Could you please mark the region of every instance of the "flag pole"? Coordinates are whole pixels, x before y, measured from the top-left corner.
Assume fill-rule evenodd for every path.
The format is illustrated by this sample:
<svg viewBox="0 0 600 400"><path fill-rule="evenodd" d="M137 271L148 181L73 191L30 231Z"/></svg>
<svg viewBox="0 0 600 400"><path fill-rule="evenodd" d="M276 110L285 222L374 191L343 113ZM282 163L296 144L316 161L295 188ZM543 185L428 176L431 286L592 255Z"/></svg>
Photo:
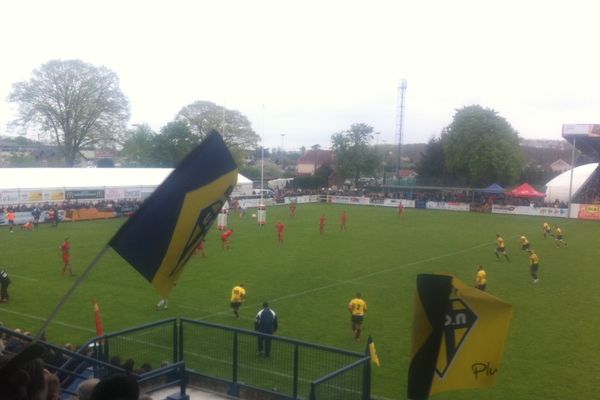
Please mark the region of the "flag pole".
<svg viewBox="0 0 600 400"><path fill-rule="evenodd" d="M104 248L99 252L86 269L80 275L74 283L70 288L65 294L59 302L52 313L44 323L37 333L32 342L33 343L37 342L48 327L55 318L64 305L69 299L77 288L79 286L80 286L89 274L96 266L100 260L109 249L109 245L107 243Z"/></svg>

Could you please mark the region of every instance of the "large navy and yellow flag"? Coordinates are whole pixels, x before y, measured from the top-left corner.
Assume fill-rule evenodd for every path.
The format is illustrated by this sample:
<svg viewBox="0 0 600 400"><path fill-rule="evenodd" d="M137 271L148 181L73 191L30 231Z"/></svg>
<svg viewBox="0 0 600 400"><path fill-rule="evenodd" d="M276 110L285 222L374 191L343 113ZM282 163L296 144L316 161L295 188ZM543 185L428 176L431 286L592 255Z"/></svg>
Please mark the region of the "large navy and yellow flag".
<svg viewBox="0 0 600 400"><path fill-rule="evenodd" d="M412 345L408 384L408 398L414 400L427 399L429 395L450 390L485 387L490 386L495 382L512 314L512 305L478 289L466 285L455 277L444 275L434 275L420 274L417 278L417 296L413 321Z"/></svg>
<svg viewBox="0 0 600 400"><path fill-rule="evenodd" d="M201 240L206 234L237 182L237 167L230 153L219 134L213 131L205 140L188 154L176 168L142 205L138 211L125 223L108 244L116 251L153 285L163 298L166 298L182 272L184 266Z"/></svg>

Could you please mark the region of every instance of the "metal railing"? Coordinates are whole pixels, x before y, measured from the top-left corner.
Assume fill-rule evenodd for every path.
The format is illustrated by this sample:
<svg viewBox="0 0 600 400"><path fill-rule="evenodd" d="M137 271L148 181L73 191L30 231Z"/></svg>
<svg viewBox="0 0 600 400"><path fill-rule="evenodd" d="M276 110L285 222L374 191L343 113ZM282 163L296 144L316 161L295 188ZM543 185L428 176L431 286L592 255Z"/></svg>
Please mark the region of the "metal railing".
<svg viewBox="0 0 600 400"><path fill-rule="evenodd" d="M370 376L369 357L363 354L305 342L283 337L267 335L252 331L205 322L181 318L179 333L180 351L179 360L185 360L188 373L210 378L224 382L228 385L227 394L238 397L242 391L249 388L265 393L269 393L272 398L294 399L307 398L315 391L315 399L322 399L313 388L320 385L322 378L332 374L338 378L328 381L328 394L335 391L339 393L356 392L360 399L369 399L363 395L370 391ZM258 352L258 339L271 341L271 352L268 357ZM352 381L352 387L335 387L337 383L345 383Z"/></svg>
<svg viewBox="0 0 600 400"><path fill-rule="evenodd" d="M176 385L180 387L180 397L185 399L186 385L190 382L219 387L218 391L225 391L230 395L238 397L250 397L251 392L263 399L299 399L326 400L333 399L366 400L370 399L370 357L364 354L272 335L211 323L183 318L172 318L93 338L76 352L41 341L46 350L45 356L55 355L63 361L51 363L48 359L45 364L60 377L63 394L75 395L78 384L89 377L101 377L116 373L129 373L136 377L144 394ZM0 326L0 331L29 343L32 338ZM269 342L271 351L268 355L258 352L258 340Z"/></svg>

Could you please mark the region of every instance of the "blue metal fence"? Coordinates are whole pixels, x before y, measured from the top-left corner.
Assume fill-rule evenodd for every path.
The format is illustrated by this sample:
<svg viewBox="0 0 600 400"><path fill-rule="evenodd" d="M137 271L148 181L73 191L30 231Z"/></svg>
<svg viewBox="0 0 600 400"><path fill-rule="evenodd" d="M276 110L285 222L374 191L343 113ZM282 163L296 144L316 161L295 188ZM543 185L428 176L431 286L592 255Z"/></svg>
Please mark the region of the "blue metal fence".
<svg viewBox="0 0 600 400"><path fill-rule="evenodd" d="M242 390L250 388L270 394L274 398L293 399L308 398L314 392L314 399L347 398L367 399L370 388L370 376L369 357L363 354L305 342L283 337L267 335L217 324L181 318L179 331L180 353L179 359L184 360L189 373L225 382L228 386L228 394L238 396ZM270 357L265 357L257 352L257 340L262 337L271 341L272 348ZM322 381L323 376L335 376L327 381ZM327 389L316 390L323 386L327 384ZM353 397L349 397L348 393L353 393Z"/></svg>
<svg viewBox="0 0 600 400"><path fill-rule="evenodd" d="M303 399L322 400L345 399L368 400L370 396L370 357L363 354L271 335L196 320L173 318L93 338L75 353L43 341L47 358L54 354L56 362L46 361L47 366L60 377L62 390L65 395L74 395L80 382L90 377L101 377L115 373L124 372L134 375L140 384L141 392L148 393L176 385L180 388L179 398L185 398L185 387L189 381L213 384L217 382L231 396L249 397L247 392L264 399ZM271 341L271 353L268 358L258 352L256 342L260 339ZM32 339L0 326L0 331L26 342Z"/></svg>

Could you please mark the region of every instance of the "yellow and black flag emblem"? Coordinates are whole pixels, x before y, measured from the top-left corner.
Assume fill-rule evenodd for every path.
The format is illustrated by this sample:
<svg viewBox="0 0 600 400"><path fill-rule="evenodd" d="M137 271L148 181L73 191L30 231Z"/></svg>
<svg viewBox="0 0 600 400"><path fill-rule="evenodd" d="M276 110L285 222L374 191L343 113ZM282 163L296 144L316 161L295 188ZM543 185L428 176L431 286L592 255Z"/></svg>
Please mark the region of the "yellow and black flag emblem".
<svg viewBox="0 0 600 400"><path fill-rule="evenodd" d="M495 382L512 313L512 305L480 290L468 286L453 276L420 274L417 278L417 296L413 321L411 360L408 383L408 398L412 400L426 400L429 395L450 390L484 387L490 386Z"/></svg>
<svg viewBox="0 0 600 400"><path fill-rule="evenodd" d="M126 260L155 287L162 297L166 298L182 272L185 264L199 243L203 239L237 182L237 167L230 153L219 134L213 131L205 140L188 154L177 167L142 205L138 211L124 224L108 244Z"/></svg>

